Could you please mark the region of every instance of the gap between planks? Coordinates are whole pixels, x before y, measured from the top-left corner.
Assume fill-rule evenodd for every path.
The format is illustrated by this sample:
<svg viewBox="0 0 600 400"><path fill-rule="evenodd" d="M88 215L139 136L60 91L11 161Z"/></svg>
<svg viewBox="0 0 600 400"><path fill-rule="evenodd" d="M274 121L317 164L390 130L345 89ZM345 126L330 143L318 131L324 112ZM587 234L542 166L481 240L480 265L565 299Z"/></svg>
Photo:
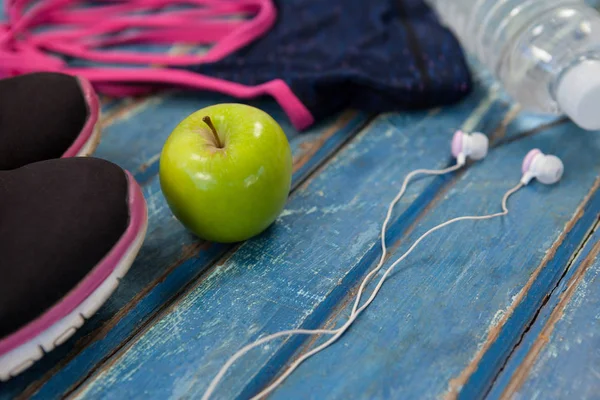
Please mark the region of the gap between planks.
<svg viewBox="0 0 600 400"><path fill-rule="evenodd" d="M568 221L557 240L553 244L547 252L544 258L540 264L534 271L527 282L515 297L514 300L505 311L500 321L494 323L488 330L488 336L471 361L456 378L450 380L447 391L444 396L445 399L456 399L461 389L477 369L481 360L491 346L498 338L503 327L512 315L517 307L525 297L540 273L545 267L554 257L556 252L561 246L568 234L574 227L584 214L585 208L588 203L600 186L600 178L598 178L575 212L572 218Z"/></svg>
<svg viewBox="0 0 600 400"><path fill-rule="evenodd" d="M556 305L538 337L520 365L516 369L507 386L504 390L500 398L504 400L510 399L521 387L526 380L541 351L549 341L549 339L556 325L562 317L565 309L575 293L588 270L600 253L600 241L593 245L592 249L588 255L583 259L579 268L569 280L565 291L559 295L559 303ZM591 231L578 249L576 254L567 266L563 275L553 290L548 297L552 295L559 286L564 276L577 260L578 256L584 249L591 239L596 230L600 228L600 217ZM535 324L535 318L530 325Z"/></svg>

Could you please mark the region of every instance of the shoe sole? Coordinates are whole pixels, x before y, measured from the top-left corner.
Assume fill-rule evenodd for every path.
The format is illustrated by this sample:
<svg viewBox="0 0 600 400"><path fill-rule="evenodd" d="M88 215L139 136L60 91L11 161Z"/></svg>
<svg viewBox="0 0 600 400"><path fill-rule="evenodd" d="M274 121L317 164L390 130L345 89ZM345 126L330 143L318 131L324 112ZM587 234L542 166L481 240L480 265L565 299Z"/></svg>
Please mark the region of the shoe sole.
<svg viewBox="0 0 600 400"><path fill-rule="evenodd" d="M92 155L98 146L100 142L101 138L101 129L98 123L94 128L93 132L89 139L85 143L81 149L77 152L76 157L87 157Z"/></svg>
<svg viewBox="0 0 600 400"><path fill-rule="evenodd" d="M0 341L0 381L6 381L28 369L45 354L63 343L73 335L108 299L118 286L122 277L126 274L136 257L142 245L147 229L147 211L141 190L131 175L127 173L129 188L130 223L127 230L103 260L64 298L45 313L16 332ZM92 293L83 297L87 291ZM105 278L101 276L108 274Z"/></svg>

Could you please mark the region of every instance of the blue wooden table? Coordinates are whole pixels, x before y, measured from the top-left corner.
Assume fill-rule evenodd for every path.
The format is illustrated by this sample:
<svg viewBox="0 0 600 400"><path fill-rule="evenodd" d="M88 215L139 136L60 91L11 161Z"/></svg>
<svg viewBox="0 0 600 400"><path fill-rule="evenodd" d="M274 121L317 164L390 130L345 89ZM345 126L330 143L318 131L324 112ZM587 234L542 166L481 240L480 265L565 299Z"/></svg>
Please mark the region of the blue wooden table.
<svg viewBox="0 0 600 400"><path fill-rule="evenodd" d="M567 170L562 181L551 188L534 182L511 198L509 216L489 221L462 222L431 235L393 274L372 306L335 345L303 364L271 397L278 399L482 398L600 398L600 192L600 133L583 131L565 119L533 116L519 111L485 70L473 64L477 89L457 106L419 112L369 115L350 109L302 133L295 131L274 101L251 101L281 122L294 152L293 190L285 210L269 230L255 239L234 246L202 242L186 231L171 214L162 195L157 177L160 148L178 121L199 108L232 99L215 95L172 92L140 99L104 99L102 142L96 154L131 171L143 187L149 210L149 232L139 257L113 296L75 336L17 378L0 385L0 398L121 398L194 399L200 397L220 367L238 349L264 335L286 329L339 326L348 318L359 283L378 259L380 229L387 207L407 173L416 168L442 168L452 164L448 144L455 129L485 131L493 147L486 159L449 176L416 180L394 211L387 238L391 251L388 266L426 230L454 216L498 212L502 194L520 180L520 162L529 149L536 147L561 157ZM289 337L254 350L235 364L218 388L215 399L248 398L272 381L298 356L325 338Z"/></svg>

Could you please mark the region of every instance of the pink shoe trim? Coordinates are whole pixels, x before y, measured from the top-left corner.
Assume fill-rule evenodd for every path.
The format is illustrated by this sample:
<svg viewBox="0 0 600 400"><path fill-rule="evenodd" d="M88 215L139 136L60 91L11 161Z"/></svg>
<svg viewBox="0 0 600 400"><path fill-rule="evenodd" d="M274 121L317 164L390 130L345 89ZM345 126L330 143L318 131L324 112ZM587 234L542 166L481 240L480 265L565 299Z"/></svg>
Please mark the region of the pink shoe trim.
<svg viewBox="0 0 600 400"><path fill-rule="evenodd" d="M10 335L0 340L0 356L26 343L48 329L61 319L68 315L100 286L110 275L135 241L141 230L147 217L146 204L140 188L130 173L126 171L128 183L128 201L130 216L129 224L125 232L111 250L91 271L84 279L61 300L40 316Z"/></svg>
<svg viewBox="0 0 600 400"><path fill-rule="evenodd" d="M92 87L91 83L85 78L81 77L77 77L84 96L88 112L88 118L82 130L76 139L63 155L62 158L73 157L77 156L81 150L90 139L98 122L99 116L99 109L100 109L98 97Z"/></svg>

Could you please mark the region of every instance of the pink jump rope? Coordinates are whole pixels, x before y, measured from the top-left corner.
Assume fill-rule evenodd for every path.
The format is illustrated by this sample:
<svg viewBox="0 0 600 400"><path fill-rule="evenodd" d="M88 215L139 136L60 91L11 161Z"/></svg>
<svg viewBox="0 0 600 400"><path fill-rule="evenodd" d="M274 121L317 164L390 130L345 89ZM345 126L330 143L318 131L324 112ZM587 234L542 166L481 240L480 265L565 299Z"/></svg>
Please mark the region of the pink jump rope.
<svg viewBox="0 0 600 400"><path fill-rule="evenodd" d="M26 0L13 0L6 3L7 24L0 25L0 74L11 76L28 72L49 71L68 73L86 78L102 93L117 97L146 94L157 85L166 85L213 91L244 99L267 95L276 99L297 129L305 129L314 122L313 116L283 81L277 79L255 86L249 86L170 67L191 65L218 61L257 39L271 28L276 18L276 10L271 0L240 0L229 2L218 0L186 0L176 4L193 8L178 10L166 9L174 5L171 0L143 0L109 1L102 5L84 9L82 0L48 0L41 2ZM108 46L139 43L174 44L183 42L199 45L212 44L211 48L203 55L177 55L103 49ZM101 63L115 63L126 67L72 67L63 60L49 53ZM39 29L45 27L53 28L45 31ZM240 15L246 18L231 18Z"/></svg>
<svg viewBox="0 0 600 400"><path fill-rule="evenodd" d="M267 31L275 23L276 11L270 0L240 0L232 3L212 0L187 0L179 4L198 7L194 9L176 10L157 14L156 12L174 4L172 0L129 0L125 2L109 2L105 5L91 8L81 8L84 2L79 0L51 0L30 4L29 0L15 0L6 2L6 13L9 19L0 38L0 43L3 47L3 57L8 55L11 43L16 53L24 51L27 58L25 63L15 65L19 68L40 68L37 62L52 58L41 50L48 50L67 56L99 62L111 62L123 64L155 64L167 66L178 66L213 62L219 60L250 43ZM197 45L214 44L204 55L176 55L156 54L128 51L114 51L98 50L104 46L147 42L169 44L185 42ZM223 19L236 14L245 16L252 15L251 19ZM35 28L51 26L53 30L36 33ZM67 64L55 58L53 64L68 69ZM129 32L116 36L106 36L121 33L125 30ZM24 13L26 6L31 7Z"/></svg>

